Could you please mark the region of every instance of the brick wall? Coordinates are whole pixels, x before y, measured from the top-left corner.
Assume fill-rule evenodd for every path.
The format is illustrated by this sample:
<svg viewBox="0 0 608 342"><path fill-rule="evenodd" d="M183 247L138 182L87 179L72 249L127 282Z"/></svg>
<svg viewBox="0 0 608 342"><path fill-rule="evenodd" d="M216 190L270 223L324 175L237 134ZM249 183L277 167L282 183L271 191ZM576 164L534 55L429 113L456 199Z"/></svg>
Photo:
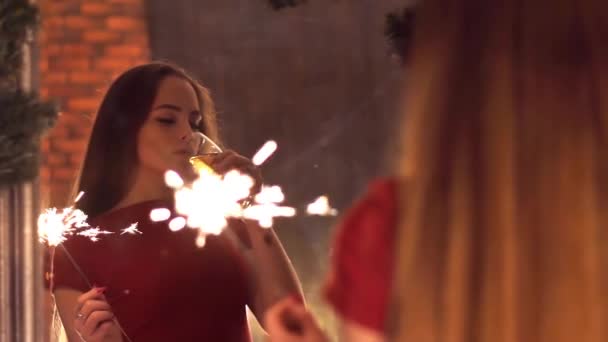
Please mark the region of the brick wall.
<svg viewBox="0 0 608 342"><path fill-rule="evenodd" d="M114 77L130 66L149 60L148 36L145 20L144 0L39 0L42 20L39 34L40 58L40 89L42 97L54 99L60 106L60 115L57 125L42 142L41 195L44 206L63 206L68 199L82 161L95 113L106 88Z"/></svg>

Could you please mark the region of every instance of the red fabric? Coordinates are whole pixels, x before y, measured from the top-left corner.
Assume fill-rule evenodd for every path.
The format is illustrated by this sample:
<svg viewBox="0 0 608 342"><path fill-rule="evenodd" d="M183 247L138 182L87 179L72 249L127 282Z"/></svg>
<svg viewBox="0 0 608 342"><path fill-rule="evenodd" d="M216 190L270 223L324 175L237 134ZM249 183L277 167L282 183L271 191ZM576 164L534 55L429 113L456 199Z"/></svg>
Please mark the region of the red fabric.
<svg viewBox="0 0 608 342"><path fill-rule="evenodd" d="M245 307L249 300L249 290L245 266L234 248L224 238L208 237L204 248L197 248L195 244L196 231L186 228L176 232L170 231L166 223L154 223L149 220L150 209L169 206L159 201L149 201L122 208L90 220L90 224L116 233L101 236L99 242L92 242L87 238L75 236L68 239L64 245L94 286L107 286L106 296L127 335L134 341L251 341ZM73 288L83 292L90 289L58 246L54 260L54 288L65 287ZM137 221L143 235L120 234L122 229Z"/></svg>
<svg viewBox="0 0 608 342"><path fill-rule="evenodd" d="M347 213L337 231L332 252L329 275L325 288L325 297L333 308L342 318L359 324L367 328L381 333L384 331L393 269L394 239L396 235L397 205L397 181L385 179L373 182L366 193Z"/></svg>

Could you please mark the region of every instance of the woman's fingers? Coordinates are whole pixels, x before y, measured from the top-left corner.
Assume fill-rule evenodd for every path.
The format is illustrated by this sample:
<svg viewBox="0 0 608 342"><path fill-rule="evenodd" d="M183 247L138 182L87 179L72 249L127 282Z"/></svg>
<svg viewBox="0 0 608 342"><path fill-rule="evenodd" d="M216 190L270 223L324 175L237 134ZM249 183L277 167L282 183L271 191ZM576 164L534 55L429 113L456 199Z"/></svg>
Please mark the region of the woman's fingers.
<svg viewBox="0 0 608 342"><path fill-rule="evenodd" d="M216 173L220 174L224 174L232 170L237 170L242 173L249 175L253 179L255 184L252 189L252 194L258 193L261 188L262 180L261 172L258 167L253 164L250 160L240 155L233 151L228 150L216 156L214 156L210 164Z"/></svg>
<svg viewBox="0 0 608 342"><path fill-rule="evenodd" d="M111 311L111 308L109 304L104 300L95 299L91 299L91 300L86 301L83 305L80 310L81 318L82 319L86 320L94 311Z"/></svg>
<svg viewBox="0 0 608 342"><path fill-rule="evenodd" d="M219 155L213 159L211 166L219 173L223 173L231 170L232 169L240 169L246 165L253 165L251 161L244 157L239 155L232 151L228 151Z"/></svg>
<svg viewBox="0 0 608 342"><path fill-rule="evenodd" d="M116 330L114 316L110 306L107 302L103 293L106 288L94 288L78 297L74 325L74 327L85 340L92 341L103 340L103 337L112 331L112 329Z"/></svg>
<svg viewBox="0 0 608 342"><path fill-rule="evenodd" d="M77 300L77 304L75 312L76 317L81 316L81 311L83 306L87 301L96 299L99 300L105 300L105 296L103 294L106 289L105 287L101 287L99 288L95 287L87 292L86 292L79 296Z"/></svg>
<svg viewBox="0 0 608 342"><path fill-rule="evenodd" d="M116 332L117 326L116 322L112 320L107 320L109 321L102 322L96 330L91 336L91 340L98 341L105 341L107 336L116 336Z"/></svg>
<svg viewBox="0 0 608 342"><path fill-rule="evenodd" d="M108 322L114 324L113 320L114 316L111 311L93 311L86 320L82 328L81 332L83 336L91 336L97 333L96 329L100 328L102 323Z"/></svg>
<svg viewBox="0 0 608 342"><path fill-rule="evenodd" d="M300 301L292 297L287 297L278 302L269 309L265 315L265 324L271 341L294 342L298 341L305 342L325 342L326 338L312 315Z"/></svg>

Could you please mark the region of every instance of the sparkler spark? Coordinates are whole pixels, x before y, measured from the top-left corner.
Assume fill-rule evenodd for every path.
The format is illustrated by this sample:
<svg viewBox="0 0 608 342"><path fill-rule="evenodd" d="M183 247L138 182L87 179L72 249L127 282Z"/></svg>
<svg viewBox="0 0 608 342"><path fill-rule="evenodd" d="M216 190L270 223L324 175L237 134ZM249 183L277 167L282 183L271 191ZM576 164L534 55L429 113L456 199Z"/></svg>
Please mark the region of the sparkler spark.
<svg viewBox="0 0 608 342"><path fill-rule="evenodd" d="M186 219L182 217L176 217L169 222L169 227L171 231L178 231L182 229L186 226Z"/></svg>
<svg viewBox="0 0 608 342"><path fill-rule="evenodd" d="M121 235L126 234L130 234L134 235L138 234L142 234L142 232L137 229L138 224L137 222L130 225L130 226L121 230Z"/></svg>
<svg viewBox="0 0 608 342"><path fill-rule="evenodd" d="M278 205L284 201L285 197L279 186L264 186L259 194L254 197L254 203L246 208L242 207L241 202L248 198L255 183L251 177L236 170L232 170L223 176L210 172L199 172L197 180L187 185L175 171L169 171L165 173L165 181L169 187L174 188L175 210L179 216L172 219L169 223L169 228L174 232L187 226L199 230L199 234L196 240L197 246L203 247L207 235L218 235L225 229L228 223L227 218L242 218L256 220L263 227L267 228L271 227L275 217L287 217L294 216L296 212L294 208ZM277 148L276 142L270 140L259 150L253 158L253 163L260 166ZM155 211L154 216L159 218L159 222L169 220L170 215L161 215Z"/></svg>
<svg viewBox="0 0 608 342"><path fill-rule="evenodd" d="M307 212L309 215L326 216L337 216L338 211L330 206L327 196L324 195L319 197L312 203L308 204L307 208Z"/></svg>
<svg viewBox="0 0 608 342"><path fill-rule="evenodd" d="M276 150L278 146L276 142L271 140L272 141L267 141L256 153L252 159L253 164L257 166L258 166L264 163Z"/></svg>
<svg viewBox="0 0 608 342"><path fill-rule="evenodd" d="M150 217L151 221L156 222L166 221L166 220L170 218L171 214L170 210L166 208L155 208L157 209L153 209L150 213Z"/></svg>
<svg viewBox="0 0 608 342"><path fill-rule="evenodd" d="M108 234L111 232L104 231L96 227L90 227L86 221L88 216L80 210L69 207L61 210L54 208L47 209L38 217L38 233L40 242L46 243L50 246L57 246L66 240L70 235L79 235L87 237L96 242L98 234Z"/></svg>
<svg viewBox="0 0 608 342"><path fill-rule="evenodd" d="M59 210L56 208L48 208L41 213L38 218L38 228L39 242L48 244L51 247L55 247L67 240L69 236L77 235L86 237L94 242L98 241L100 235L114 234L112 232L100 229L99 227L91 227L87 221L88 217L84 212L79 209L75 209L73 204L72 206ZM137 222L122 230L122 234L127 233L133 234L142 233L137 228ZM73 202L75 203L83 196L84 192L81 191Z"/></svg>
<svg viewBox="0 0 608 342"><path fill-rule="evenodd" d="M112 232L101 230L101 229L97 227L93 227L79 232L74 233L81 236L87 237L94 242L99 241L99 240L98 236L102 234L112 234Z"/></svg>

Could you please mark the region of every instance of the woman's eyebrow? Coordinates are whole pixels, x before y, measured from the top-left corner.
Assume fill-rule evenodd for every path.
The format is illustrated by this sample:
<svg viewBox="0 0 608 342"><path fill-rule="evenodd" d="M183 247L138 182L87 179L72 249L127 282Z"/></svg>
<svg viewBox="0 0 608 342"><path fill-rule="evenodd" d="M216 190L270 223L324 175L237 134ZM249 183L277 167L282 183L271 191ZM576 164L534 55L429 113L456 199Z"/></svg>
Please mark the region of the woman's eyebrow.
<svg viewBox="0 0 608 342"><path fill-rule="evenodd" d="M172 104L161 104L153 109L153 110L162 109L169 109L182 112L181 111L183 110L180 107Z"/></svg>

